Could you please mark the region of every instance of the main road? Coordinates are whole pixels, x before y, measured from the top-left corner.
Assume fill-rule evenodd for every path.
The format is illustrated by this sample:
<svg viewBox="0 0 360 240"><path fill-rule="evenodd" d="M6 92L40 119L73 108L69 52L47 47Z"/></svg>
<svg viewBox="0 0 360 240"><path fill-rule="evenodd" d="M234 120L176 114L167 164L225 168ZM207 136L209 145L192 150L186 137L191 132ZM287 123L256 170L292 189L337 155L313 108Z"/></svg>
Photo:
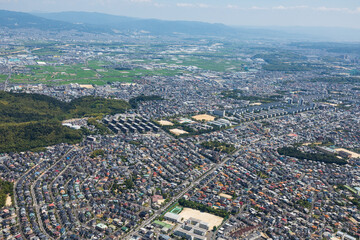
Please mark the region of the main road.
<svg viewBox="0 0 360 240"><path fill-rule="evenodd" d="M30 191L32 196L34 208L35 208L37 218L40 229L49 239L53 239L47 232L44 227L41 217L40 212L40 203L38 203L34 189L34 186L37 181L42 179L43 176L54 166L59 162L63 160L68 154L74 150L74 148L73 148L68 151L62 156L60 157L58 161L57 161L44 171L43 172L36 180L34 180L30 187Z"/></svg>
<svg viewBox="0 0 360 240"><path fill-rule="evenodd" d="M239 148L238 150L234 152L231 156L226 157L219 163L215 163L215 165L195 181L193 182L187 187L178 194L169 202L161 208L154 213L151 217L147 219L138 226L125 235L125 239L130 239L139 229L144 227L152 222L152 221L163 213L168 208L182 197L189 191L194 188L198 186L201 181L217 170L225 164L231 157L232 156L236 155L240 150Z"/></svg>

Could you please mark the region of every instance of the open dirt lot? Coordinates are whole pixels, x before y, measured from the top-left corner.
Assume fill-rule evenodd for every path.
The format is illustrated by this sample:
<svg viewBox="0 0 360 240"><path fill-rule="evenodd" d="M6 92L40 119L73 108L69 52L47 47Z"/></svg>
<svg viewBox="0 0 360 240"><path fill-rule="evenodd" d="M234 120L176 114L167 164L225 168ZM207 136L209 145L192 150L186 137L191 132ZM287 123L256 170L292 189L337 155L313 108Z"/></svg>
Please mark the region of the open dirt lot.
<svg viewBox="0 0 360 240"><path fill-rule="evenodd" d="M229 199L233 199L231 198L233 197L227 194L222 193L220 194L219 195L219 196Z"/></svg>
<svg viewBox="0 0 360 240"><path fill-rule="evenodd" d="M5 207L6 206L11 206L12 204L12 200L10 196L8 195L6 199Z"/></svg>
<svg viewBox="0 0 360 240"><path fill-rule="evenodd" d="M179 214L184 220L182 221L185 221L190 218L192 217L203 221L208 223L209 224L209 228L210 230L213 229L214 226L218 226L222 223L223 219L223 218L207 213L196 210L189 208L184 208L180 214Z"/></svg>
<svg viewBox="0 0 360 240"><path fill-rule="evenodd" d="M211 121L215 120L215 117L214 117L210 115L204 114L202 115L198 115L191 117L194 119L198 121L203 121L201 120L207 121Z"/></svg>
<svg viewBox="0 0 360 240"><path fill-rule="evenodd" d="M189 133L185 131L180 129L171 129L170 132L178 136L184 134L186 134Z"/></svg>
<svg viewBox="0 0 360 240"><path fill-rule="evenodd" d="M334 149L338 152L341 151L351 154L353 158L360 158L360 154L350 151L346 149L340 148L336 148L338 149Z"/></svg>
<svg viewBox="0 0 360 240"><path fill-rule="evenodd" d="M215 119L215 117L210 115L204 114L200 115L198 115L191 117L194 119L198 121L202 121L203 120L208 122L209 121L214 121Z"/></svg>
<svg viewBox="0 0 360 240"><path fill-rule="evenodd" d="M168 121L164 120L160 120L159 123L160 125L165 126L173 126L174 124Z"/></svg>
<svg viewBox="0 0 360 240"><path fill-rule="evenodd" d="M93 85L87 84L81 84L80 87L88 89L93 89L94 88Z"/></svg>

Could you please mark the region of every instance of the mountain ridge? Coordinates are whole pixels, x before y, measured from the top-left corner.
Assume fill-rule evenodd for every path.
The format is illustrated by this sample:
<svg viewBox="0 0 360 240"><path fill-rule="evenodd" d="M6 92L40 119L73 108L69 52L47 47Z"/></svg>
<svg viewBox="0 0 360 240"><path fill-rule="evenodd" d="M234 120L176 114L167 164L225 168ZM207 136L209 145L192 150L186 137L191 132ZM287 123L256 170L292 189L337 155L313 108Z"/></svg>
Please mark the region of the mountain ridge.
<svg viewBox="0 0 360 240"><path fill-rule="evenodd" d="M6 27L11 29L32 28L38 29L46 31L54 31L75 30L87 32L109 32L109 29L101 29L97 26L73 24L68 22L62 21L58 21L44 18L27 13L3 10L0 10L0 23L1 27Z"/></svg>
<svg viewBox="0 0 360 240"><path fill-rule="evenodd" d="M11 29L34 28L46 31L58 31L75 30L84 32L101 33L110 33L115 34L116 32L143 31L158 35L167 35L176 33L180 33L192 35L205 35L209 36L216 35L230 35L234 34L233 28L222 24L215 24L202 22L188 21L169 21L154 19L142 19L127 17L91 12L71 12L49 13L37 13L33 14L21 12L17 12L4 10L0 10L0 25Z"/></svg>
<svg viewBox="0 0 360 240"><path fill-rule="evenodd" d="M118 30L119 31L146 31L152 34L159 34L157 35L180 33L202 35L206 35L233 34L234 28L218 23L210 23L195 21L176 21L153 19L145 19L121 16L114 15L95 12L83 12L69 11L71 12L47 13L38 13L34 15L53 20L63 21L74 24L76 23L87 24L92 24Z"/></svg>
<svg viewBox="0 0 360 240"><path fill-rule="evenodd" d="M13 29L28 28L34 28L46 31L60 31L75 30L81 32L86 32L99 34L103 33L116 35L121 34L126 34L130 32L135 32L153 35L159 35L178 36L182 34L191 36L222 37L264 40L262 39L301 41L305 40L324 41L360 41L360 29L355 29L320 27L305 27L297 26L291 27L271 26L267 27L241 26L230 26L220 23L210 23L195 21L191 21L148 19L114 15L104 13L92 12L82 12L76 11L48 13L29 13L0 10L0 27L5 27Z"/></svg>

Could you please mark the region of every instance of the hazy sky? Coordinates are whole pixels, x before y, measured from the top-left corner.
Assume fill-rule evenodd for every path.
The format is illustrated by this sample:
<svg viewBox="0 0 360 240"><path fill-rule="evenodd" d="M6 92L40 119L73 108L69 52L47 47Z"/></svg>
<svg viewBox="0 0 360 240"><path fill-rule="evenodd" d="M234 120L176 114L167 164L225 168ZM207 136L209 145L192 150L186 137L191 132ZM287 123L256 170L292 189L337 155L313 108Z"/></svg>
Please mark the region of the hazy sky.
<svg viewBox="0 0 360 240"><path fill-rule="evenodd" d="M35 11L48 12L71 11L93 11L126 16L175 20L193 20L224 23L229 25L250 26L323 26L360 28L360 0L0 0L0 9L29 12Z"/></svg>

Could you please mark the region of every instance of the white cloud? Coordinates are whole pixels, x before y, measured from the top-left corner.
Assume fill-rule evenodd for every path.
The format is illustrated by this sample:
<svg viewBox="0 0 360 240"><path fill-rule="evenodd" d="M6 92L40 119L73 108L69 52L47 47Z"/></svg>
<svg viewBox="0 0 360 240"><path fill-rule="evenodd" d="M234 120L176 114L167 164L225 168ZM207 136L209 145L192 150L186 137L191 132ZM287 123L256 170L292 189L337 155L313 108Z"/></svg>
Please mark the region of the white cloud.
<svg viewBox="0 0 360 240"><path fill-rule="evenodd" d="M351 10L347 8L331 8L323 6L321 7L314 8L314 10L320 11L331 12L350 12Z"/></svg>
<svg viewBox="0 0 360 240"><path fill-rule="evenodd" d="M269 8L260 7L256 6L252 6L254 7L249 8L249 10L269 10Z"/></svg>
<svg viewBox="0 0 360 240"><path fill-rule="evenodd" d="M196 5L200 8L210 8L211 6L207 4L200 3Z"/></svg>
<svg viewBox="0 0 360 240"><path fill-rule="evenodd" d="M341 13L356 14L360 14L360 7L354 8L356 9L344 8L331 8L323 6L322 7L318 7L311 9L315 11L326 12L336 12Z"/></svg>
<svg viewBox="0 0 360 240"><path fill-rule="evenodd" d="M230 4L229 3L226 7L226 8L233 9L240 9L239 6Z"/></svg>
<svg viewBox="0 0 360 240"><path fill-rule="evenodd" d="M190 3L177 3L176 6L179 7L195 7L195 5Z"/></svg>
<svg viewBox="0 0 360 240"><path fill-rule="evenodd" d="M130 0L130 2L139 3L149 3L153 1L151 0Z"/></svg>
<svg viewBox="0 0 360 240"><path fill-rule="evenodd" d="M278 10L287 10L288 8L281 5L279 6L274 7L271 9Z"/></svg>
<svg viewBox="0 0 360 240"><path fill-rule="evenodd" d="M150 5L155 7L159 7L157 8L168 6L165 4L159 3L152 0L128 0L133 3L137 3L141 4L142 3Z"/></svg>
<svg viewBox="0 0 360 240"><path fill-rule="evenodd" d="M295 6L287 6L279 5L281 6L272 7L273 10L293 10L304 9L308 9L309 7L305 5Z"/></svg>
<svg viewBox="0 0 360 240"><path fill-rule="evenodd" d="M188 3L177 3L176 6L179 7L184 7L199 8L211 8L212 6L207 4L201 3L196 4Z"/></svg>
<svg viewBox="0 0 360 240"><path fill-rule="evenodd" d="M166 5L165 4L157 3L156 2L152 4L154 5L152 6L159 7L165 7Z"/></svg>

